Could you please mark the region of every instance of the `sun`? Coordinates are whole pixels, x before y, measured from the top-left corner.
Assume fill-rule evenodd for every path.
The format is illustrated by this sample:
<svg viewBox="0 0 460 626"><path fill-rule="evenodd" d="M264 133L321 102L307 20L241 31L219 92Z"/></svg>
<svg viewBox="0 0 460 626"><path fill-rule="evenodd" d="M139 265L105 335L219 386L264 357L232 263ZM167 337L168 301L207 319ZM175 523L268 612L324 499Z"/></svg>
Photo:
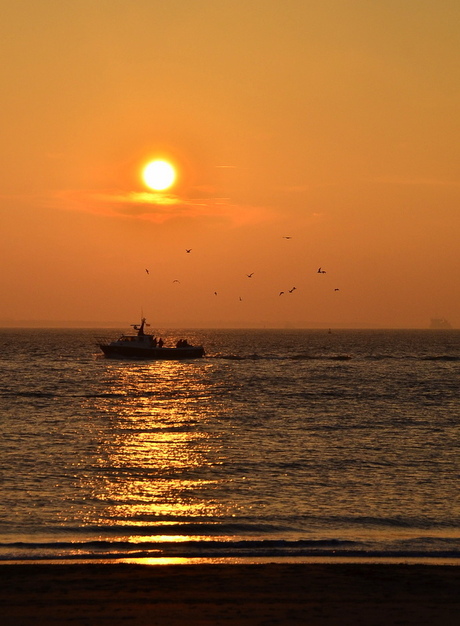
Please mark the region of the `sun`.
<svg viewBox="0 0 460 626"><path fill-rule="evenodd" d="M174 167L168 162L163 160L158 159L148 163L144 168L142 174L143 179L146 185L153 190L158 191L162 191L171 187L175 181L176 177L176 172Z"/></svg>

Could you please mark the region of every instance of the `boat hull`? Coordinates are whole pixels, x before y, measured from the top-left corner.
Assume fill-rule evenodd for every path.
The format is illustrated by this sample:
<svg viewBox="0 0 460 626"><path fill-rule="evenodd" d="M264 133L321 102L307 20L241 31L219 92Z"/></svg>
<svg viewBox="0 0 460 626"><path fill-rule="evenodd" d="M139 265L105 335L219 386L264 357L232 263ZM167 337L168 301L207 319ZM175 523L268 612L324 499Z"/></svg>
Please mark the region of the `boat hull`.
<svg viewBox="0 0 460 626"><path fill-rule="evenodd" d="M200 346L194 346L179 348L157 348L144 348L133 346L121 346L106 344L100 344L100 347L106 357L111 358L125 358L138 359L161 360L177 360L201 358L205 353L204 348Z"/></svg>

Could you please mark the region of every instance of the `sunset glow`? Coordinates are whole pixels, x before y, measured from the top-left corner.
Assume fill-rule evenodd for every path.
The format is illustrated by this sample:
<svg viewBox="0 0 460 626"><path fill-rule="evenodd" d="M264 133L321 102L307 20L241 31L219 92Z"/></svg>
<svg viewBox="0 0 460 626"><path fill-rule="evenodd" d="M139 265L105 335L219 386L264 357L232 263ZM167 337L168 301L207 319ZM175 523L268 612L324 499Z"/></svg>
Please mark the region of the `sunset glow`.
<svg viewBox="0 0 460 626"><path fill-rule="evenodd" d="M0 273L0 325L72 323L101 324L111 321L129 324L140 307L159 324L178 327L429 328L433 319L446 319L453 328L460 328L459 254L460 210L458 105L460 101L458 31L460 3L411 0L387 2L352 1L309 2L293 0L281 12L279 1L265 0L255 12L242 0L227 3L199 2L200 10L183 10L183 3L172 3L122 2L107 16L102 3L60 3L45 0L28 4L26 21L21 3L12 3L0 26L5 63L0 68L2 90L2 170L0 222L0 263L8 270ZM146 281L145 267L155 267L155 280Z"/></svg>

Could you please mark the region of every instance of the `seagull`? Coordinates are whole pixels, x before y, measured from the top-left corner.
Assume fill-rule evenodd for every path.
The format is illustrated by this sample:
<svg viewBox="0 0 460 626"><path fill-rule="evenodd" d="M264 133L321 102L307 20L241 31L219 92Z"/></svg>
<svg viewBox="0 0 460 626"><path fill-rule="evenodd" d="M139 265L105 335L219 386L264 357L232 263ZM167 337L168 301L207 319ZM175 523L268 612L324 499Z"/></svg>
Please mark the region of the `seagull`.
<svg viewBox="0 0 460 626"><path fill-rule="evenodd" d="M254 273L253 271L251 274L247 274L248 279L249 278L253 278L252 277Z"/></svg>
<svg viewBox="0 0 460 626"><path fill-rule="evenodd" d="M319 267L319 270L318 268L317 273L320 273L323 274L327 272L324 270L323 271L321 267Z"/></svg>
<svg viewBox="0 0 460 626"><path fill-rule="evenodd" d="M192 250L193 249L186 249L186 253L190 253Z"/></svg>
<svg viewBox="0 0 460 626"><path fill-rule="evenodd" d="M284 291L281 291L279 294L279 296L283 295L284 293Z"/></svg>
<svg viewBox="0 0 460 626"><path fill-rule="evenodd" d="M218 295L216 290L214 293L215 297L216 296Z"/></svg>
<svg viewBox="0 0 460 626"><path fill-rule="evenodd" d="M179 283L181 282L177 279L176 279L171 282L175 283Z"/></svg>
<svg viewBox="0 0 460 626"><path fill-rule="evenodd" d="M339 288L335 288L334 291L339 291L340 289Z"/></svg>
<svg viewBox="0 0 460 626"><path fill-rule="evenodd" d="M291 237L293 236L283 236L283 238L288 240L293 238Z"/></svg>
<svg viewBox="0 0 460 626"><path fill-rule="evenodd" d="M289 292L289 293L293 293L294 290L296 290L296 287L294 287L290 289Z"/></svg>
<svg viewBox="0 0 460 626"><path fill-rule="evenodd" d="M150 273L148 269L145 269L145 271L148 275Z"/></svg>

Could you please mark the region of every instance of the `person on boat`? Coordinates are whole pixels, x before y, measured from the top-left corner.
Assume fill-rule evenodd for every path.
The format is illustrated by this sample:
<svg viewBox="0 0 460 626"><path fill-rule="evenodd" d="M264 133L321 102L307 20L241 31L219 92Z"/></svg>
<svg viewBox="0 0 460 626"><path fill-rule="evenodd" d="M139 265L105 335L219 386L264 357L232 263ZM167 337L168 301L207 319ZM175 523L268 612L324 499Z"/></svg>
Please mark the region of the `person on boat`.
<svg viewBox="0 0 460 626"><path fill-rule="evenodd" d="M157 346L157 341L156 337L152 337L152 346L155 347Z"/></svg>
<svg viewBox="0 0 460 626"><path fill-rule="evenodd" d="M161 348L163 347L164 343L161 337L160 337L158 341L158 347Z"/></svg>

